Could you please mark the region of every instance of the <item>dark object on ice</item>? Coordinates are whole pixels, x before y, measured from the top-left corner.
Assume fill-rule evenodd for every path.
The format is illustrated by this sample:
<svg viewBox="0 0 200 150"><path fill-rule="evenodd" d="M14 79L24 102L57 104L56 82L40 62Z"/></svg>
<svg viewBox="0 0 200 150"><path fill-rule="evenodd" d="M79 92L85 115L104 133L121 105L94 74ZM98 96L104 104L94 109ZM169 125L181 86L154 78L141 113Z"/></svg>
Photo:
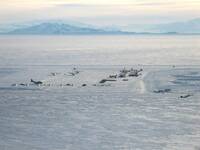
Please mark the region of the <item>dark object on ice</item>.
<svg viewBox="0 0 200 150"><path fill-rule="evenodd" d="M126 68L123 68L123 69L119 71L122 73L128 74L127 73L131 71L129 70L126 69Z"/></svg>
<svg viewBox="0 0 200 150"><path fill-rule="evenodd" d="M134 71L132 72L130 72L128 76L131 77L138 77L139 75L143 75L142 74Z"/></svg>
<svg viewBox="0 0 200 150"><path fill-rule="evenodd" d="M121 81L128 81L128 79L124 79Z"/></svg>
<svg viewBox="0 0 200 150"><path fill-rule="evenodd" d="M66 86L73 86L73 84L66 84Z"/></svg>
<svg viewBox="0 0 200 150"><path fill-rule="evenodd" d="M24 86L27 86L27 84L22 83L18 85Z"/></svg>
<svg viewBox="0 0 200 150"><path fill-rule="evenodd" d="M98 83L104 83L108 81L113 81L113 82L118 80L110 79L103 79Z"/></svg>
<svg viewBox="0 0 200 150"><path fill-rule="evenodd" d="M73 68L74 73L77 74L81 72L76 69L78 68Z"/></svg>
<svg viewBox="0 0 200 150"><path fill-rule="evenodd" d="M74 71L76 72L70 72L68 73L72 76L74 76L80 73L79 71Z"/></svg>
<svg viewBox="0 0 200 150"><path fill-rule="evenodd" d="M109 78L117 78L117 75L110 75Z"/></svg>
<svg viewBox="0 0 200 150"><path fill-rule="evenodd" d="M124 69L120 70L120 72L118 76L120 78L125 78L128 72L130 72L130 70L125 69L127 68L122 68Z"/></svg>
<svg viewBox="0 0 200 150"><path fill-rule="evenodd" d="M130 71L134 71L141 72L144 70L142 69L138 69L140 70L135 69L135 71L132 67Z"/></svg>
<svg viewBox="0 0 200 150"><path fill-rule="evenodd" d="M193 95L187 94L189 95L180 96L180 98L188 98L192 96Z"/></svg>
<svg viewBox="0 0 200 150"><path fill-rule="evenodd" d="M56 76L58 74L54 73L51 73L52 76Z"/></svg>
<svg viewBox="0 0 200 150"><path fill-rule="evenodd" d="M49 76L56 76L61 73L53 72L49 74L51 75Z"/></svg>
<svg viewBox="0 0 200 150"><path fill-rule="evenodd" d="M154 93L167 93L171 92L171 89L166 89L162 90L155 90Z"/></svg>
<svg viewBox="0 0 200 150"><path fill-rule="evenodd" d="M10 86L15 86L15 87L19 85L17 84L13 84Z"/></svg>
<svg viewBox="0 0 200 150"><path fill-rule="evenodd" d="M74 76L80 73L80 71L79 71L75 68L73 68L72 72L70 72L68 73L72 76Z"/></svg>
<svg viewBox="0 0 200 150"><path fill-rule="evenodd" d="M31 78L31 82L37 85L40 85L44 83L41 81L35 81L32 79Z"/></svg>
<svg viewBox="0 0 200 150"><path fill-rule="evenodd" d="M123 72L122 72L117 76L120 78L125 78L127 73Z"/></svg>
<svg viewBox="0 0 200 150"><path fill-rule="evenodd" d="M132 69L128 70L124 68L125 69L120 70L120 74L117 76L120 78L125 78L128 73L129 78L130 77L137 77L142 74L140 72L144 71L142 70L144 69L139 69L139 70L131 68Z"/></svg>
<svg viewBox="0 0 200 150"><path fill-rule="evenodd" d="M87 84L82 84L82 88L83 87L87 86Z"/></svg>
<svg viewBox="0 0 200 150"><path fill-rule="evenodd" d="M131 70L128 76L131 77L137 77L141 75L143 74L139 73L143 71L143 69L137 70L131 69Z"/></svg>
<svg viewBox="0 0 200 150"><path fill-rule="evenodd" d="M73 72L70 72L68 73L72 76L73 76L77 75Z"/></svg>
<svg viewBox="0 0 200 150"><path fill-rule="evenodd" d="M107 87L112 85L110 84L93 84L93 86L103 87Z"/></svg>

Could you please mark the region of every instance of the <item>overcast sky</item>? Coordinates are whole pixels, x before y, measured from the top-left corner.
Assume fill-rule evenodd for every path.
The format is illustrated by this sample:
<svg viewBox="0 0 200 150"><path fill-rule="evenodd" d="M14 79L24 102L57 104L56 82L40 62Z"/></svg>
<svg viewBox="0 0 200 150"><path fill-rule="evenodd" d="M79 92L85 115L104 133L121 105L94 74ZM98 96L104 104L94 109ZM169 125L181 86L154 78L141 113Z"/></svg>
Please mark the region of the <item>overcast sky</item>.
<svg viewBox="0 0 200 150"><path fill-rule="evenodd" d="M81 22L86 23L102 25L117 25L140 24L147 24L162 23L178 21L182 21L200 17L200 0L0 0L0 22L3 23L22 22L34 20L42 20L57 19L72 20Z"/></svg>

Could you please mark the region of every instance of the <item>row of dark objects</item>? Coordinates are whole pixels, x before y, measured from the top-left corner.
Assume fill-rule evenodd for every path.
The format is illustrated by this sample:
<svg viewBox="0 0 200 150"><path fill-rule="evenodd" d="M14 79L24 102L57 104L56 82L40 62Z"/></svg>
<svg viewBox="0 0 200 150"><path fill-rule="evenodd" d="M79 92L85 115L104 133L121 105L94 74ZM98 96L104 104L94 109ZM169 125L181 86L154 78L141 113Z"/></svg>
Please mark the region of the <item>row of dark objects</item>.
<svg viewBox="0 0 200 150"><path fill-rule="evenodd" d="M102 79L99 83L104 83L108 81L112 81L110 82L115 81L117 81L117 78L123 78L122 82L123 81L127 81L129 80L125 78L128 77L137 77L143 74L141 73L143 70L144 69L139 69L139 70L131 68L131 69L122 68L124 69L120 70L119 74L109 75L110 76L106 79Z"/></svg>
<svg viewBox="0 0 200 150"><path fill-rule="evenodd" d="M36 81L32 79L30 81L33 85L42 86L42 85L45 86L51 86L51 84L45 84L41 81ZM78 68L73 68L72 71L67 74L63 74L65 75L74 76L80 73L81 72L76 69ZM19 84L13 84L10 86L19 86L17 85L24 86L29 86L30 84L21 83ZM49 74L51 75L49 76L56 76L62 73L53 72ZM73 84L63 84L65 85L61 84L58 86L73 86ZM84 83L82 86L86 86Z"/></svg>
<svg viewBox="0 0 200 150"><path fill-rule="evenodd" d="M123 81L127 81L129 80L124 78L129 77L137 77L143 74L140 73L144 70L142 69L137 70L132 68L131 69L127 69L123 68L124 69L120 70L119 74L111 75L106 79L102 79L99 83L103 85L100 86L104 86L103 83L110 81L118 81L115 79L119 78L123 78L122 82ZM30 81L33 85L40 86L51 86L51 84L45 84L41 81L37 81L32 79ZM72 71L67 74L64 75L67 75L74 76L80 73L80 71L75 68L73 68ZM24 86L29 86L30 84L21 83L19 84L13 84L10 86L19 86L17 85ZM55 76L59 74L61 73L59 73L54 72L50 73L51 76ZM73 86L73 84L63 84L65 85L60 84L59 86ZM80 86L84 87L88 85L87 84L83 84ZM93 84L93 86L98 86L97 84Z"/></svg>
<svg viewBox="0 0 200 150"><path fill-rule="evenodd" d="M162 89L160 90L155 90L152 92L157 93L161 93L162 94L169 93L173 90L169 89ZM187 94L185 95L181 95L179 98L183 99L188 98L194 95L190 94Z"/></svg>
<svg viewBox="0 0 200 150"><path fill-rule="evenodd" d="M143 74L141 73L143 70L144 69L139 69L139 70L131 68L132 69L128 69L124 68L117 74L111 75L110 74L108 78L104 79L98 82L102 85L100 86L104 86L103 82L104 83L109 82L113 82L117 81L117 78L123 78L122 81L127 81L129 80L125 77L137 77ZM162 94L169 93L173 90L167 88L167 89L154 90L153 92L159 94L159 93ZM42 86L51 86L51 84L43 84L43 82L41 81L36 81L32 79L31 78L31 83L35 84L34 85L40 86L44 85ZM75 68L73 68L71 73L70 71L69 74L69 75L74 76L80 73L80 71L79 71ZM192 96L194 95L188 94L186 95L182 95L178 98L182 98L182 99L191 97ZM71 86L71 87L75 85L71 84L67 83L69 84L61 84L58 86ZM28 84L27 84L22 83L18 85L22 86L29 86L29 84ZM52 76L55 76L59 74L60 73L51 73ZM85 87L87 86L87 84L83 84L80 86ZM17 84L12 84L12 86L17 86ZM97 84L93 84L93 86L98 86Z"/></svg>
<svg viewBox="0 0 200 150"><path fill-rule="evenodd" d="M122 68L124 69L120 70L119 74L109 75L110 76L106 79L102 79L99 83L102 84L106 82L113 82L118 81L115 79L119 78L123 78L122 82L123 81L127 81L129 80L125 77L137 77L143 74L141 73L143 70L144 69L139 69L139 70L131 68L131 69ZM166 93L170 93L171 91L171 89L162 89L158 90L155 90L152 92L157 93L162 93L162 94ZM70 73L69 74L73 76L74 76L80 73L80 71L79 71L75 68L72 69L74 70ZM178 98L182 98L182 99L191 97L192 96L194 95L188 94L186 95L182 95ZM87 84L82 84L82 88L83 87L87 86ZM73 86L73 84L71 85L72 84L67 84L67 86ZM93 84L93 86L97 86L97 84ZM51 74L54 76L57 74ZM175 66L172 67L175 68Z"/></svg>

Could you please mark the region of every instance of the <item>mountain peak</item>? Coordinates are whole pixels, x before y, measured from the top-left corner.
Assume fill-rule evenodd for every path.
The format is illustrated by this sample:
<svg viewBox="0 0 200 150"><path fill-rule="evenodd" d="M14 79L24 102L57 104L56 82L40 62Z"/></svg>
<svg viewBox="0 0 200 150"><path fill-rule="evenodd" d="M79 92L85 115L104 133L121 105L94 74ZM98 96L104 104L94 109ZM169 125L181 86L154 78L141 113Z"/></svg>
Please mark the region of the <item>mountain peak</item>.
<svg viewBox="0 0 200 150"><path fill-rule="evenodd" d="M64 23L48 22L45 22L35 25L23 28L13 30L13 31L8 32L8 34L91 34L100 33L104 33L105 31L101 29L95 29L87 27L81 27L69 25Z"/></svg>

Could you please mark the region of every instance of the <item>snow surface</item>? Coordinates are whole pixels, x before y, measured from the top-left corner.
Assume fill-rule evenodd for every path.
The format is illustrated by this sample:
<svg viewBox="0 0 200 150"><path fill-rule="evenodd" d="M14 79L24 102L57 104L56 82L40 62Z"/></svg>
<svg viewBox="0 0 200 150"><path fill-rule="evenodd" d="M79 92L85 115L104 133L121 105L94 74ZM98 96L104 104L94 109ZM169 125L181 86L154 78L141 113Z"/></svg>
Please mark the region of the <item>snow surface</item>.
<svg viewBox="0 0 200 150"><path fill-rule="evenodd" d="M1 64L0 69L0 149L5 150L89 150L185 150L196 150L200 149L200 74L199 58L192 53L198 50L199 44L195 45L195 41L198 41L197 37L119 37L97 37L92 37L44 37L40 38L40 43L38 37L1 37L0 60ZM102 85L97 82L119 72L124 66L127 68L143 69L142 76L136 77L127 77L128 81L121 81L124 79L119 79L115 82L109 82ZM37 81L41 80L45 84L40 86L36 86L30 83L31 78ZM69 72L71 72L74 66L81 72L74 76L69 76ZM147 65L136 65L137 61L142 62L150 62L155 64ZM164 90L171 89L171 92L159 93L155 93L156 90ZM178 54L181 50L186 53L175 56L170 59L171 54ZM187 98L179 98L188 94L192 95ZM118 43L108 52L113 43ZM168 55L162 56L165 54L163 49L167 50ZM111 45L101 45L101 43L111 43ZM197 66L188 65L184 66L187 62ZM169 62L168 65L157 65L158 63L163 64ZM69 83L74 86L64 86ZM57 49L67 49L61 51L57 51ZM68 50L73 48L81 50ZM84 43L90 39L90 43ZM137 49L143 50L137 53ZM82 84L88 85L82 88ZM25 84L25 86L19 85L21 83ZM160 53L156 53L160 48ZM192 49L188 52L186 49ZM109 54L116 54L113 56L107 54ZM176 64L173 67L171 63ZM57 73L55 76L51 73ZM52 44L53 39L56 41ZM79 43L82 39L83 43ZM62 39L62 42L57 39ZM48 51L44 49L51 49Z"/></svg>
<svg viewBox="0 0 200 150"><path fill-rule="evenodd" d="M191 150L200 148L200 99L200 83L200 73L199 68L188 69L167 67L156 68L140 66L145 70L142 76L138 77L128 78L130 81L123 81L117 78L117 82L110 82L105 84L105 86L98 86L98 82L110 74L117 73L120 67L94 68L80 68L81 72L75 76L68 76L63 74L70 72L70 67L65 68L61 67L37 67L18 69L13 68L1 69L1 77L0 100L0 147L7 150L44 149L61 150L70 149L109 149L143 149L141 150L180 149ZM36 86L32 85L24 86L11 86L12 83L30 83L29 78L33 77L37 80L41 80L46 84L50 83L50 86ZM169 93L154 93L153 91L157 89L164 89L169 87L172 91ZM186 80L181 80L181 84L172 82L180 79L179 74L187 76L191 78ZM185 94L192 94L192 96L186 99L181 99L180 96ZM61 73L55 76L49 76L52 70ZM74 87L61 86L68 83L73 83ZM86 82L86 87L80 86ZM97 83L97 87L92 85Z"/></svg>

